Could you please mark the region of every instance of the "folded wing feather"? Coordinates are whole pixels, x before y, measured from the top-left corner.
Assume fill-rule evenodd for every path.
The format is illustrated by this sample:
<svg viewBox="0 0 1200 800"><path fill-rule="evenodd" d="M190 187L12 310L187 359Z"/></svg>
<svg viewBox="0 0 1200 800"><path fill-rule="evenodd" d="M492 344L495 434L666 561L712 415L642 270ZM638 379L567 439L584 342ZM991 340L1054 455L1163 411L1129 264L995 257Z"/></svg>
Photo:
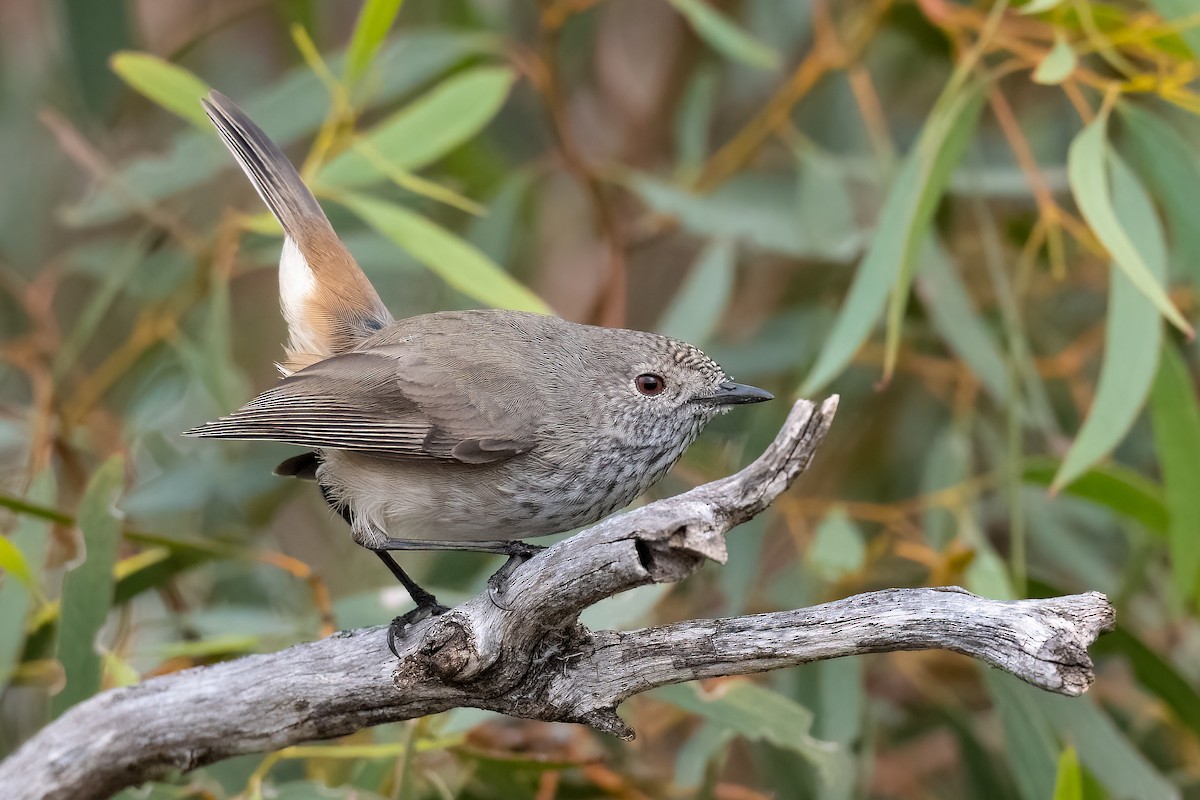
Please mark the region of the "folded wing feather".
<svg viewBox="0 0 1200 800"><path fill-rule="evenodd" d="M288 377L234 413L188 431L185 435L198 437L280 441L308 447L349 450L392 459L439 459L478 464L497 462L531 450L536 440L536 414L512 414L510 409L495 406L487 393L480 394L438 378L439 371L419 360L406 363L387 353L369 350L331 357Z"/></svg>

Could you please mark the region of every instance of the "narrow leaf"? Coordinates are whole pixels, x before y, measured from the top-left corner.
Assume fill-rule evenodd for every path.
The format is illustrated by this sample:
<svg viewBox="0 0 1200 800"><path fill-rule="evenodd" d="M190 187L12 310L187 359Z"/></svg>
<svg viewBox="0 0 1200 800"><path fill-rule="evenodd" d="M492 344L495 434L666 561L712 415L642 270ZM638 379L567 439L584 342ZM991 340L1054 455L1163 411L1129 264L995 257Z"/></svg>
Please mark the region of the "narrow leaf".
<svg viewBox="0 0 1200 800"><path fill-rule="evenodd" d="M906 159L886 197L875 236L856 273L848 295L815 365L800 388L801 395L811 395L822 389L846 367L873 328L887 300L889 290L897 289L905 273L911 275L916 254L928 234L934 210L977 122L983 99L983 84L973 83L966 87L948 86L932 112L913 150ZM902 292L907 296L907 279Z"/></svg>
<svg viewBox="0 0 1200 800"><path fill-rule="evenodd" d="M783 695L745 680L724 682L710 693L693 684L669 686L655 690L653 696L713 722L751 740L764 741L799 754L817 769L826 783L837 783L845 778L849 765L846 753L836 744L815 739L810 734L813 718L812 711Z"/></svg>
<svg viewBox="0 0 1200 800"><path fill-rule="evenodd" d="M709 150L709 134L718 87L717 72L713 65L703 65L697 68L689 81L678 106L673 127L676 158L676 171L685 182L692 180L698 173Z"/></svg>
<svg viewBox="0 0 1200 800"><path fill-rule="evenodd" d="M1164 347L1151 397L1155 443L1161 469L1169 518L1168 536L1173 584L1179 597L1189 600L1196 596L1200 574L1200 493L1196 489L1199 478L1197 456L1200 451L1200 412L1191 376L1186 364L1173 347Z"/></svg>
<svg viewBox="0 0 1200 800"><path fill-rule="evenodd" d="M1147 532L1163 537L1167 536L1169 517L1161 487L1132 469L1113 464L1095 466L1064 487L1062 494L1082 499L1109 510L1141 525ZM1027 461L1023 469L1023 476L1026 481L1048 487L1062 467L1054 459L1039 458Z"/></svg>
<svg viewBox="0 0 1200 800"><path fill-rule="evenodd" d="M1007 764L1023 800L1040 800L1052 796L1056 775L1056 754L1059 749L1052 728L1032 700L1031 693L1019 680L1005 673L985 669L982 675L993 701L993 707L1002 722L1003 742Z"/></svg>
<svg viewBox="0 0 1200 800"><path fill-rule="evenodd" d="M398 167L366 142L360 140L353 144L353 149L368 160L379 172L398 186L413 193L451 206L478 216L486 216L487 210L483 206L441 185Z"/></svg>
<svg viewBox="0 0 1200 800"><path fill-rule="evenodd" d="M661 333L699 345L705 344L716 328L733 289L736 254L733 242L727 239L717 239L710 243L701 253L665 312L657 328Z"/></svg>
<svg viewBox="0 0 1200 800"><path fill-rule="evenodd" d="M1082 773L1077 754L1073 747L1067 747L1062 753L1058 761L1056 781L1052 800L1084 800Z"/></svg>
<svg viewBox="0 0 1200 800"><path fill-rule="evenodd" d="M3 541L18 552L29 576L29 580L11 580L17 574L13 573L0 584L0 689L8 684L18 664L26 638L26 628L29 612L38 593L37 578L43 568L50 542L51 521L39 516L25 515L18 518L15 531ZM54 501L54 488L52 474L48 470L34 479L27 500L35 506L45 507Z"/></svg>
<svg viewBox="0 0 1200 800"><path fill-rule="evenodd" d="M1104 354L1094 402L1051 487L1052 493L1081 475L1111 452L1131 429L1149 393L1156 368L1155 357L1161 347L1162 329L1157 310L1146 296L1139 292L1123 272L1114 265L1110 272L1110 288ZM1155 281L1164 284L1168 273L1165 240L1153 203L1128 166L1114 154L1110 154L1114 210L1119 221L1132 235L1131 242Z"/></svg>
<svg viewBox="0 0 1200 800"><path fill-rule="evenodd" d="M360 10L346 55L345 82L350 85L355 84L366 73L392 26L404 0L365 0Z"/></svg>
<svg viewBox="0 0 1200 800"><path fill-rule="evenodd" d="M128 85L155 103L208 132L211 126L200 104L200 99L207 95L209 88L206 83L189 71L149 53L130 51L122 51L113 55L110 61L111 67Z"/></svg>
<svg viewBox="0 0 1200 800"><path fill-rule="evenodd" d="M1111 797L1144 800L1177 800L1180 794L1177 788L1160 773L1122 732L1108 715L1103 712L1088 698L1070 698L1045 692L1029 686L1019 685L1019 690L1030 697L1044 718L1055 730L1061 740L1070 743L1078 752L1080 761L1103 785Z"/></svg>
<svg viewBox="0 0 1200 800"><path fill-rule="evenodd" d="M1045 12L1051 10L1061 4L1064 0L1029 0L1031 1L1020 7L1020 13L1030 15Z"/></svg>
<svg viewBox="0 0 1200 800"><path fill-rule="evenodd" d="M1194 0L1151 0L1150 4L1167 21L1180 23L1179 33L1186 43L1194 58L1200 58L1200 27L1196 23L1197 8Z"/></svg>
<svg viewBox="0 0 1200 800"><path fill-rule="evenodd" d="M363 219L367 224L399 246L462 293L493 307L544 313L551 313L549 308L537 295L517 281L475 247L423 217L395 204L357 194L347 193L338 196L337 200Z"/></svg>
<svg viewBox="0 0 1200 800"><path fill-rule="evenodd" d="M57 349L54 360L53 373L56 380L60 380L74 365L79 355L90 342L97 329L108 313L113 303L144 259L148 237L141 235L132 237L116 258L111 261L99 280L82 311L75 316L69 335Z"/></svg>
<svg viewBox="0 0 1200 800"><path fill-rule="evenodd" d="M770 70L777 69L781 62L779 55L770 47L752 36L703 0L668 0L681 13L698 35L713 48L731 59L752 67Z"/></svg>
<svg viewBox="0 0 1200 800"><path fill-rule="evenodd" d="M1200 155L1189 140L1169 121L1149 108L1122 101L1116 107L1121 124L1119 142L1122 152L1158 203L1167 224L1173 259L1191 278L1194 284L1200 285L1200 226L1195 225L1194 208L1195 187L1200 184Z"/></svg>
<svg viewBox="0 0 1200 800"><path fill-rule="evenodd" d="M114 456L104 463L92 478L80 503L78 522L84 545L84 561L66 574L63 582L57 652L66 674L65 689L51 699L52 713L57 716L70 707L96 693L101 685L102 661L96 649L95 640L106 619L113 602L114 572L121 532L120 520L114 515L113 504L124 478L124 462L120 456Z"/></svg>
<svg viewBox="0 0 1200 800"><path fill-rule="evenodd" d="M947 347L967 365L997 402L1004 404L1010 401L1010 372L1003 353L997 344L995 336L973 303L949 255L935 236L921 255L921 268L916 278L917 293L931 322Z"/></svg>
<svg viewBox="0 0 1200 800"><path fill-rule="evenodd" d="M760 173L738 175L710 194L693 194L677 186L640 174L627 175L624 179L625 185L657 213L675 217L682 228L704 238L730 238L748 246L802 258L812 258L843 263L851 261L861 252L865 232L853 227L834 229L827 227L816 237L796 220L805 218L806 212L794 181ZM839 182L827 187L827 191L838 191L838 199L831 201L840 205L849 198L847 187ZM846 220L847 225L853 225L853 220Z"/></svg>
<svg viewBox="0 0 1200 800"><path fill-rule="evenodd" d="M502 67L479 67L452 77L363 134L362 141L372 152L377 153L397 169L407 171L416 170L436 160L476 135L495 115L504 103L516 77L513 70ZM317 176L317 186L338 187L359 187L386 179L387 173L380 170L360 149L352 148L341 153L326 165Z"/></svg>
<svg viewBox="0 0 1200 800"><path fill-rule="evenodd" d="M814 664L817 675L817 696L814 709L816 716L814 727L816 734L825 740L839 743L847 752L858 755L851 770L838 781L818 786L817 800L852 800L860 795L856 790L858 779L865 771L858 764L867 758L856 745L861 742L867 720L868 700L865 689L865 657L854 656L831 661L822 661Z"/></svg>
<svg viewBox="0 0 1200 800"><path fill-rule="evenodd" d="M899 247L899 277L892 288L888 308L883 376L885 382L891 379L898 354L902 322L920 249L925 245L926 233L951 174L961 158L974 131L983 102L983 85L979 83L962 88L956 80L957 72L932 112L927 128L936 122L945 125L945 131L934 128L936 137L927 141L924 135L919 139L917 156L930 167L920 172L914 187L916 200L912 217L901 241L876 238L873 243L886 248Z"/></svg>
<svg viewBox="0 0 1200 800"><path fill-rule="evenodd" d="M842 507L835 505L818 526L815 538L805 554L805 561L814 574L828 582L835 582L862 568L866 557L866 547L862 533Z"/></svg>
<svg viewBox="0 0 1200 800"><path fill-rule="evenodd" d="M31 590L34 586L34 576L29 564L21 550L10 538L0 536L0 569L6 574L19 581Z"/></svg>
<svg viewBox="0 0 1200 800"><path fill-rule="evenodd" d="M121 166L110 179L95 187L87 196L64 210L63 216L69 225L84 226L107 224L130 216L143 204L153 202L197 186L231 164L228 153L218 143L206 121L204 131L190 129L178 135L164 151L142 155ZM495 51L495 38L475 32L428 29L417 32L399 34L385 44L376 58L378 79L367 106L383 105L413 91L471 55ZM327 113L327 93L308 67L300 66L262 90L239 100L239 104L284 147L320 127ZM330 66L340 69L345 60L341 53L329 59Z"/></svg>
<svg viewBox="0 0 1200 800"><path fill-rule="evenodd" d="M511 170L486 201L487 214L471 221L466 232L466 238L496 263L507 263L521 240L527 226L522 221L522 212L533 184L534 174L530 169Z"/></svg>
<svg viewBox="0 0 1200 800"><path fill-rule="evenodd" d="M1055 44L1035 69L1032 76L1034 82L1045 85L1056 85L1061 83L1069 77L1075 69L1078 60L1075 51L1061 34L1056 32Z"/></svg>
<svg viewBox="0 0 1200 800"><path fill-rule="evenodd" d="M1114 208L1108 180L1106 134L1108 114L1107 109L1078 134L1070 146L1068 154L1068 178L1078 207L1092 230L1133 284L1152 301L1162 315L1190 337L1194 335L1193 329L1169 299L1162 283L1157 280L1120 221Z"/></svg>
<svg viewBox="0 0 1200 800"><path fill-rule="evenodd" d="M1190 728L1194 735L1200 735L1200 687L1193 686L1189 679L1180 673L1179 669L1125 627L1119 627L1096 641L1091 649L1094 654L1121 654L1127 660L1140 684L1160 699L1165 709L1181 723Z"/></svg>

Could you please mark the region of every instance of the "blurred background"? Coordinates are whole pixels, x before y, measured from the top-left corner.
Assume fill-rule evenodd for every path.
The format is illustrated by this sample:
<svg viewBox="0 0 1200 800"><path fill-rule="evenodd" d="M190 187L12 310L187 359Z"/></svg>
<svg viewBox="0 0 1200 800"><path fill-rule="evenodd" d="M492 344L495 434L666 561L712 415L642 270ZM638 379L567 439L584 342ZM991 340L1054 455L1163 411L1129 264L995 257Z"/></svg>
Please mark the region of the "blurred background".
<svg viewBox="0 0 1200 800"><path fill-rule="evenodd" d="M629 745L576 727L511 720L466 709L320 744L223 762L124 796L163 798L1093 798L1200 797L1200 422L1192 332L1200 273L1199 5L1188 0L975 2L933 0L7 0L0 3L0 592L0 753L6 753L68 707L106 687L386 621L409 606L403 591L327 509L313 486L271 476L287 446L181 439L180 431L235 408L274 382L285 331L277 306L278 231L204 119L196 99L213 86L239 102L296 160L394 315L485 306L548 310L570 319L662 331L700 344L739 380L769 387L781 400L718 420L650 496L667 496L740 468L772 438L795 397L843 396L836 424L809 473L768 512L729 535L730 560L675 585L640 589L592 608L584 622L599 629L792 608L884 587L960 584L994 599L1102 590L1116 604L1120 629L1096 643L1097 683L1084 699L1053 697L953 653L884 654L651 693L621 707L640 737ZM403 564L446 602L473 595L499 560L479 555L404 554Z"/></svg>

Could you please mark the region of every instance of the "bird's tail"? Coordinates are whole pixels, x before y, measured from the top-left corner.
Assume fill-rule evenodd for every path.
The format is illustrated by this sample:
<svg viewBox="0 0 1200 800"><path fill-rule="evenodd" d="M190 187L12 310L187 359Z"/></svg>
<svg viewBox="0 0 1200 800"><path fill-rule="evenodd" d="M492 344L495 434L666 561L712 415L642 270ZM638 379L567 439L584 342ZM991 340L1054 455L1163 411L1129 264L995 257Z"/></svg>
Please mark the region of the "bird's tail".
<svg viewBox="0 0 1200 800"><path fill-rule="evenodd" d="M299 173L274 142L233 102L215 90L201 103L224 142L286 233L280 263L280 304L289 329L288 360L280 367L286 372L296 371L316 361L351 350L368 335L393 320L364 273L341 242L313 194L303 182Z"/></svg>

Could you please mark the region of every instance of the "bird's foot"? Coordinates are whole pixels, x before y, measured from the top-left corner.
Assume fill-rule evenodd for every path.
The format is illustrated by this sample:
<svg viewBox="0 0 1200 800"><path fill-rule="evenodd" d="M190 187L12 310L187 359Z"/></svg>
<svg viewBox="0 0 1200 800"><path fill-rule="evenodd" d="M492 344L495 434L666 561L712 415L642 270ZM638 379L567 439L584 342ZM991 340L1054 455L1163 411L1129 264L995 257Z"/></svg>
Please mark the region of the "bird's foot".
<svg viewBox="0 0 1200 800"><path fill-rule="evenodd" d="M509 580L516 569L540 552L546 547L515 540L508 544L503 554L508 556L508 561L488 579L489 597L496 606L506 611L513 610L503 600L504 596L507 591Z"/></svg>
<svg viewBox="0 0 1200 800"><path fill-rule="evenodd" d="M420 622L435 616L439 616L447 612L449 608L437 602L433 595L427 594L427 598L410 611L393 619L388 628L387 639L388 646L393 655L399 658L396 642L404 638L409 628Z"/></svg>

